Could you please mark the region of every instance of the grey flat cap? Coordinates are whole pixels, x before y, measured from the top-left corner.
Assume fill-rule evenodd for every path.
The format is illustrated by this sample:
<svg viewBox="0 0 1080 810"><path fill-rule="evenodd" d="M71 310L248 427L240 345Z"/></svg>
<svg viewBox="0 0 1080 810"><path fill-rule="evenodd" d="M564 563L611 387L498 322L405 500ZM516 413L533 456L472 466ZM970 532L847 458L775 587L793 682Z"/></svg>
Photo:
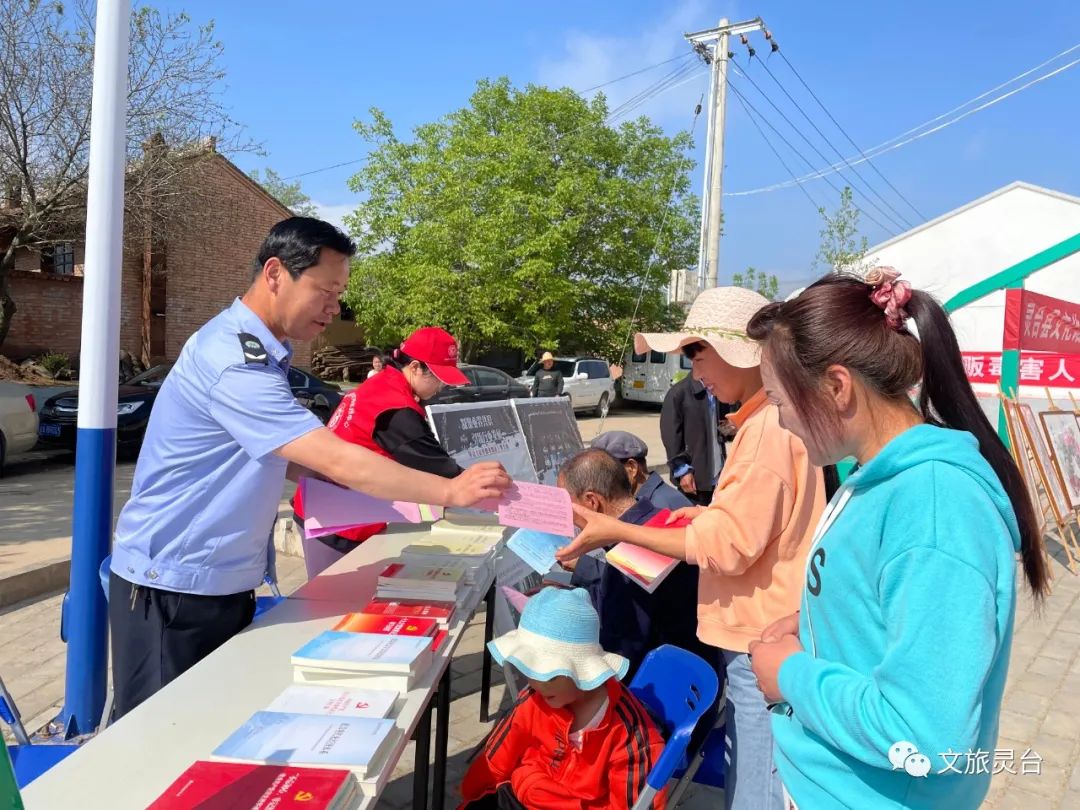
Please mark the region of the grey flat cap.
<svg viewBox="0 0 1080 810"><path fill-rule="evenodd" d="M609 431L601 434L595 438L591 444L592 448L604 450L617 459L623 460L647 457L648 447L640 438L626 431Z"/></svg>

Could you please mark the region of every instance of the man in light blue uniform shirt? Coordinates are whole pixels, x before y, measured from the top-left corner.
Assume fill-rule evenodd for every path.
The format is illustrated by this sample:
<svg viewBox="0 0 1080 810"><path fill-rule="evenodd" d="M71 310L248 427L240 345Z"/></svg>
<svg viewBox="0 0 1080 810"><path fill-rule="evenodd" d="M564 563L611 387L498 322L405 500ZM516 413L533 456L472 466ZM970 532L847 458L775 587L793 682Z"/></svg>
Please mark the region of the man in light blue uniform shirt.
<svg viewBox="0 0 1080 810"><path fill-rule="evenodd" d="M274 226L259 252L250 289L188 340L158 395L136 469L131 496L118 518L112 554L109 601L114 683L114 717L118 719L247 626L254 615L254 593L267 571L269 537L291 461L291 478L307 470L377 497L460 506L498 495L511 483L499 464L477 464L453 480L414 471L335 436L294 399L287 378L291 353L289 339L309 340L318 335L339 311L338 301L348 282L348 261L356 246L334 226L316 219L295 216Z"/></svg>

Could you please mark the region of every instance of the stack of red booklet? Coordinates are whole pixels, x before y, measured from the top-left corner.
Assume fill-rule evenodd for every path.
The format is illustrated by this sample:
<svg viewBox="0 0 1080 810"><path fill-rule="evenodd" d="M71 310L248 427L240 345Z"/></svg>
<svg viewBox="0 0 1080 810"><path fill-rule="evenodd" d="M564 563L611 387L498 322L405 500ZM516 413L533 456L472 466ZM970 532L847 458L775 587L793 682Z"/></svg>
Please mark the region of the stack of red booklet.
<svg viewBox="0 0 1080 810"><path fill-rule="evenodd" d="M375 597L363 608L362 613L378 616L415 619L430 619L436 621L441 627L447 628L453 619L455 606L449 603L433 602L426 602L418 600L394 600Z"/></svg>
<svg viewBox="0 0 1080 810"><path fill-rule="evenodd" d="M149 810L342 810L355 802L358 790L356 779L350 771L299 767L284 765L265 765L204 761L198 761L191 766L160 796L150 805Z"/></svg>
<svg viewBox="0 0 1080 810"><path fill-rule="evenodd" d="M426 637L433 637L432 650L438 650L449 631L435 618L412 615L401 616L384 611L380 612L368 612L370 605L362 612L346 614L332 629L338 631L387 635L396 635Z"/></svg>

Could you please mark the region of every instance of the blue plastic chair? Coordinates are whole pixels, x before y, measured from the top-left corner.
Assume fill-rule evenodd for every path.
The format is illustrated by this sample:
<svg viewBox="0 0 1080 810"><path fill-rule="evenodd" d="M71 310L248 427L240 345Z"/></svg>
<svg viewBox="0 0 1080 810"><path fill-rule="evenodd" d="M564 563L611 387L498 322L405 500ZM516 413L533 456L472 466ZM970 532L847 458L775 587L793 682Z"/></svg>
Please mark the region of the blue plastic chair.
<svg viewBox="0 0 1080 810"><path fill-rule="evenodd" d="M688 764L688 749L691 737L700 719L716 700L719 684L715 671L699 656L672 645L664 645L647 654L628 689L645 705L660 724L667 740L661 755L647 777L646 786L634 804L634 810L645 810L651 806L655 795L663 789L680 768L685 770Z"/></svg>
<svg viewBox="0 0 1080 810"><path fill-rule="evenodd" d="M15 702L0 678L0 718L12 728L17 743L7 747L14 770L17 787L21 789L78 749L78 745L59 743L33 744L27 733Z"/></svg>
<svg viewBox="0 0 1080 810"><path fill-rule="evenodd" d="M726 746L725 729L722 725L711 730L700 748L688 773L692 782L716 788L724 788L726 772L725 755Z"/></svg>

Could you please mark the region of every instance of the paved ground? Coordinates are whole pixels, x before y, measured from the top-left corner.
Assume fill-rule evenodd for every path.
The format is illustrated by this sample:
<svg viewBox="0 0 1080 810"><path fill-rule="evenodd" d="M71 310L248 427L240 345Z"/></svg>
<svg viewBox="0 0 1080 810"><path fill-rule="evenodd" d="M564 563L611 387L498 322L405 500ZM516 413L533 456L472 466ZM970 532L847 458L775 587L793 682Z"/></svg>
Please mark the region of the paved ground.
<svg viewBox="0 0 1080 810"><path fill-rule="evenodd" d="M998 744L1001 773L995 776L987 806L997 809L1080 808L1080 578L1070 575L1061 564L1059 546L1051 543L1059 558L1052 564L1056 577L1054 590L1041 615L1034 614L1026 598L1021 600ZM62 703L65 648L59 638L59 594L0 610L0 671L32 730L56 715ZM34 538L63 537L63 528L70 520L70 467L53 461L40 470L20 467L0 482L0 536L9 546L32 545ZM478 721L482 631L482 613L466 633L454 665L448 806L452 806L468 755L491 727ZM655 413L614 414L604 428L636 431L651 446L650 461L662 461ZM411 805L412 750L409 746L380 805L387 810L401 810ZM279 556L279 577L283 592L290 593L305 578L302 559ZM721 807L717 793L704 790L690 796L683 807ZM580 424L586 442L594 438L600 421L586 418ZM118 504L126 494L131 467L118 473ZM503 699L503 686L497 672L492 705ZM41 517L41 521L22 517L26 509ZM0 556L0 588L4 570Z"/></svg>

